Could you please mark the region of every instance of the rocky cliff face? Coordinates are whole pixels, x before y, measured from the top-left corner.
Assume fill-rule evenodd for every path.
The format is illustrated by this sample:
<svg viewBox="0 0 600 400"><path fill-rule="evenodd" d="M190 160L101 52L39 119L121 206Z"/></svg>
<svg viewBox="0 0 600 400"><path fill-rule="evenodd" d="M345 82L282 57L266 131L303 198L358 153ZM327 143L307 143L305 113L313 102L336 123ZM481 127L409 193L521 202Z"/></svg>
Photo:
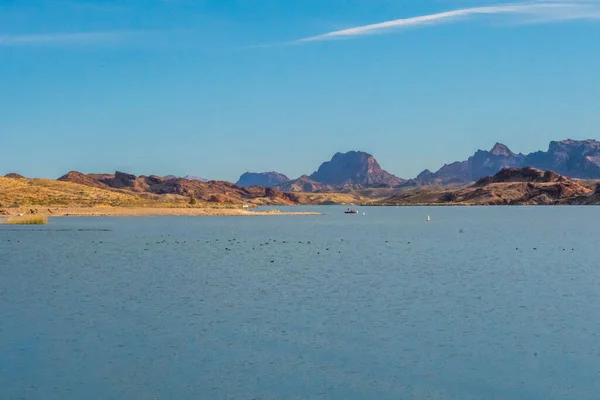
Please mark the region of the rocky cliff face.
<svg viewBox="0 0 600 400"><path fill-rule="evenodd" d="M282 174L275 172L271 172L257 173L247 172L242 175L237 182L236 185L243 187L257 186L268 187L272 187L280 185L291 180L288 177Z"/></svg>
<svg viewBox="0 0 600 400"><path fill-rule="evenodd" d="M344 154L340 153L335 154L331 160L322 164L318 170L309 177L310 180L326 185L338 186L349 185L374 186L395 186L401 184L404 180L393 175L382 169L373 156L368 153L353 151Z"/></svg>

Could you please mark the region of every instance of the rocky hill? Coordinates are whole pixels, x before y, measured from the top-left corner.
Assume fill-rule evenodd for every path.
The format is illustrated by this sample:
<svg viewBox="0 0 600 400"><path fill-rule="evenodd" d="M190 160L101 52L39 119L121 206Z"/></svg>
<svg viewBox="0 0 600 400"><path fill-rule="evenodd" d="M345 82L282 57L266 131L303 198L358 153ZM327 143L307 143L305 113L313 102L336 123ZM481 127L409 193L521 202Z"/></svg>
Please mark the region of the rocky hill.
<svg viewBox="0 0 600 400"><path fill-rule="evenodd" d="M26 179L25 177L19 174L15 173L9 173L5 175L5 178L16 179Z"/></svg>
<svg viewBox="0 0 600 400"><path fill-rule="evenodd" d="M144 200L134 194L121 193L95 187L91 187L69 182L62 182L46 179L29 179L18 176L16 177L0 177L0 209L14 207L37 206L67 206L71 205L86 206L104 205L117 206L131 206L142 204Z"/></svg>
<svg viewBox="0 0 600 400"><path fill-rule="evenodd" d="M433 190L423 189L393 196L377 203L381 205L543 205L566 204L591 204L585 200L594 194L594 189L550 171L543 171L531 168L514 169L504 169L493 176L483 178L473 185L464 188L453 190Z"/></svg>
<svg viewBox="0 0 600 400"><path fill-rule="evenodd" d="M351 151L343 154L339 153L335 154L331 160L322 164L316 172L309 176L310 180L326 185L337 186L351 185L370 186L396 186L405 181L383 170L373 156L367 153L358 151Z"/></svg>
<svg viewBox="0 0 600 400"><path fill-rule="evenodd" d="M569 180L564 176L562 176L552 171L542 171L538 169L530 167L526 167L522 168L506 168L501 170L497 174L480 179L474 186L484 186L495 183L525 182L540 183L565 182Z"/></svg>
<svg viewBox="0 0 600 400"><path fill-rule="evenodd" d="M137 176L117 171L113 174L83 174L76 171L72 171L57 180L75 183L86 186L120 191L126 193L157 195L174 195L182 197L193 197L200 201L216 203L232 203L255 202L267 204L296 204L292 196L271 188L259 187L243 188L227 182L214 181L206 182L181 178L168 179L156 176Z"/></svg>
<svg viewBox="0 0 600 400"><path fill-rule="evenodd" d="M244 187L258 186L269 187L274 187L282 184L291 180L287 176L276 172L267 172L261 173L245 172L239 179L236 183L237 186Z"/></svg>

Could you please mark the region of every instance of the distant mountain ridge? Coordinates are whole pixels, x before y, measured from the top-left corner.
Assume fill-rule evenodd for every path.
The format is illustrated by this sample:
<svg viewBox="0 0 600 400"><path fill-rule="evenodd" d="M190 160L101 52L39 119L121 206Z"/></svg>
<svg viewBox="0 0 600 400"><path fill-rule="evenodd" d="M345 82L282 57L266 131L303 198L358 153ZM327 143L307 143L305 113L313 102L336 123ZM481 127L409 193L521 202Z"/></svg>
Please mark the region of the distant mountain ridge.
<svg viewBox="0 0 600 400"><path fill-rule="evenodd" d="M544 170L552 170L559 174L567 176L571 178L588 179L600 179L600 142L591 139L578 141L576 140L569 139L561 141L551 141L547 152L540 151L532 153L526 156L525 164Z"/></svg>
<svg viewBox="0 0 600 400"><path fill-rule="evenodd" d="M513 153L505 144L496 143L490 151L479 150L465 161L447 164L434 173L428 170L424 171L414 179L406 183L409 185L441 185L464 184L478 180L489 175L493 175L504 168L516 168L531 167L543 170L550 170L570 178L581 179L600 179L600 142L591 139L585 140L568 140L550 142L548 151L539 151L526 155Z"/></svg>
<svg viewBox="0 0 600 400"><path fill-rule="evenodd" d="M497 142L490 151L479 150L465 161L452 163L445 165L435 173L428 170L423 171L414 181L419 184L434 184L443 185L468 183L496 173L504 168L518 168L523 166L525 158L522 154L515 154L505 145Z"/></svg>
<svg viewBox="0 0 600 400"><path fill-rule="evenodd" d="M306 174L296 179L286 182L277 186L276 187L280 190L290 192L307 192L311 193L318 192L332 192L341 189L335 187L323 184L315 181L311 179Z"/></svg>
<svg viewBox="0 0 600 400"><path fill-rule="evenodd" d="M285 175L273 172L260 174L245 173L237 183L246 185L245 180L249 178L252 184L276 188L283 191L298 192L347 192L364 188L393 187L406 188L424 186L460 186L475 182L482 178L493 175L505 168L518 168L531 167L543 170L549 170L573 179L600 179L600 142L591 139L585 140L568 140L550 142L548 150L535 152L526 155L514 152L504 144L496 143L489 151L479 150L466 160L445 165L435 172L424 170L416 178L406 181L384 170L372 155L361 151L350 151L346 153L336 153L330 161L324 162L312 175L304 175L299 178L285 181Z"/></svg>
<svg viewBox="0 0 600 400"><path fill-rule="evenodd" d="M137 176L118 172L114 174L84 174L72 172L59 179L100 188L124 189L143 193L187 195L192 194L202 199L212 198L221 201L232 196L239 199L247 198L263 193L265 188L275 190L270 194L281 192L296 193L300 192L315 193L349 193L363 191L370 196L386 191L395 193L421 187L459 187L476 182L485 177L492 176L504 169L531 167L546 171L553 171L570 179L600 179L600 142L591 139L585 140L566 140L549 142L548 151L538 151L527 154L515 153L502 143L497 143L489 150L479 150L466 160L447 164L435 172L424 170L415 178L407 181L384 170L371 154L360 151L350 151L346 153L336 153L329 161L323 162L315 172L293 179L275 171L259 173L248 172L242 175L236 184L214 181L207 181L203 178L191 176L180 178L171 175L166 177L150 176Z"/></svg>
<svg viewBox="0 0 600 400"><path fill-rule="evenodd" d="M202 177L190 175L187 175L183 177L179 177L174 175L168 175L163 177L166 179L177 179L181 178L190 180L194 180L204 182L208 182L208 179Z"/></svg>
<svg viewBox="0 0 600 400"><path fill-rule="evenodd" d="M290 181L290 180L286 175L275 172L265 172L261 173L245 172L239 179L236 183L236 185L243 187L259 186L268 187L273 187L284 183Z"/></svg>

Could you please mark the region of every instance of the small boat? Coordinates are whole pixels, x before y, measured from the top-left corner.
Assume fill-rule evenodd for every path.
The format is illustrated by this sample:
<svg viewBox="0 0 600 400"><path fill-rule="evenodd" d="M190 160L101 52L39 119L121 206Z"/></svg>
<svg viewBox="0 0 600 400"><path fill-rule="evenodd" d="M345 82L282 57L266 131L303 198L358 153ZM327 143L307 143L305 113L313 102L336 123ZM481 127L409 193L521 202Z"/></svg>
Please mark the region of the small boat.
<svg viewBox="0 0 600 400"><path fill-rule="evenodd" d="M345 214L358 214L358 211L356 210L347 209L349 210L345 211Z"/></svg>

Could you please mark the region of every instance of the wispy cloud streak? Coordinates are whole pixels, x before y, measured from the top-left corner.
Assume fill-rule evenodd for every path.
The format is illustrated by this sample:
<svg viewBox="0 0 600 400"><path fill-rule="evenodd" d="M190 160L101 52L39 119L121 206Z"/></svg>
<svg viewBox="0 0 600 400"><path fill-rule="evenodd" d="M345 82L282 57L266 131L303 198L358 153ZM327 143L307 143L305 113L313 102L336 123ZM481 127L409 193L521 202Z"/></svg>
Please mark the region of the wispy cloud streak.
<svg viewBox="0 0 600 400"><path fill-rule="evenodd" d="M15 46L38 45L44 45L77 44L83 45L90 44L116 42L121 40L127 35L123 32L99 32L77 33L34 34L10 35L0 35L0 46Z"/></svg>
<svg viewBox="0 0 600 400"><path fill-rule="evenodd" d="M600 19L600 1L590 0L583 0L579 1L541 1L468 8L402 19L398 19L331 32L294 41L290 44L295 44L325 40L351 38L367 35L380 34L399 29L418 26L439 24L481 16L503 15L523 18L522 23L530 23L553 22L571 20Z"/></svg>

